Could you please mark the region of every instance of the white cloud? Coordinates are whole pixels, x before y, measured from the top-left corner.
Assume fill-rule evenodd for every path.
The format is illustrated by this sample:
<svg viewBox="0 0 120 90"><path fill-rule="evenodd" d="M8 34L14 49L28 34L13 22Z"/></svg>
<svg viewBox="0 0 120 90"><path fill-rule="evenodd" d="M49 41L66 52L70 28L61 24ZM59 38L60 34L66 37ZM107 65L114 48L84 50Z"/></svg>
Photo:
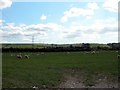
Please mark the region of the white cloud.
<svg viewBox="0 0 120 90"><path fill-rule="evenodd" d="M5 20L0 20L0 23L3 23L4 21Z"/></svg>
<svg viewBox="0 0 120 90"><path fill-rule="evenodd" d="M30 41L29 38L34 35L35 37L39 37L40 39L44 38L48 36L48 34L51 35L57 32L58 31L62 30L63 27L60 25L54 23L40 24L25 25L25 24L16 25L15 23L7 23L6 25L1 27L2 30L0 32L0 36L4 37L2 38L7 38L9 39L10 37L16 39L16 42L21 42L17 39L20 39L24 41Z"/></svg>
<svg viewBox="0 0 120 90"><path fill-rule="evenodd" d="M0 20L0 28L2 26L5 21L4 20Z"/></svg>
<svg viewBox="0 0 120 90"><path fill-rule="evenodd" d="M104 42L104 43L107 42L113 42L115 39L115 43L117 40L118 32L117 19L113 18L107 18L109 19L100 20L96 20L92 23L88 25L83 24L73 23L70 27L68 32L67 30L64 34L63 32L63 38L68 39L66 40L70 40L82 42L93 42L91 43L95 42L93 43L97 42L95 43L100 42ZM110 38L113 37L112 39ZM105 41L104 40L105 38Z"/></svg>
<svg viewBox="0 0 120 90"><path fill-rule="evenodd" d="M92 10L96 10L100 8L98 7L97 3L93 2L92 3L88 3L88 8Z"/></svg>
<svg viewBox="0 0 120 90"><path fill-rule="evenodd" d="M40 20L46 20L47 18L48 17L43 14L40 18Z"/></svg>
<svg viewBox="0 0 120 90"><path fill-rule="evenodd" d="M99 42L100 41L104 43L117 42L118 42L118 32L110 32L102 34L101 35L100 37L105 39L101 39L101 41L99 38Z"/></svg>
<svg viewBox="0 0 120 90"><path fill-rule="evenodd" d="M0 0L0 9L5 9L3 8L11 7L12 4L12 0Z"/></svg>
<svg viewBox="0 0 120 90"><path fill-rule="evenodd" d="M118 12L118 3L120 0L105 0L104 5L103 3L103 8L111 12Z"/></svg>
<svg viewBox="0 0 120 90"><path fill-rule="evenodd" d="M45 32L44 34L45 31L42 31L41 27L36 27L39 25L28 25L22 24L18 26L13 23L8 23L6 26L2 26L1 30L2 29L5 33L6 31L6 34L11 35L24 35L22 36L27 35L37 35L37 34L41 35L45 35ZM20 27L23 26L24 25L24 27ZM4 35L5 35L5 34L4 34Z"/></svg>
<svg viewBox="0 0 120 90"><path fill-rule="evenodd" d="M84 24L76 22L71 23L71 25L67 27L62 25L60 25L56 23L37 24L26 25L24 24L17 25L13 23L9 23L5 24L7 26L2 26L0 32L0 36L3 36L3 40L5 40L9 41L9 39L10 37L16 41L17 42L21 42L19 39L25 42L31 42L31 37L33 34L36 38L35 41L39 42L43 41L47 43L64 43L87 42L96 42L94 43L100 42L112 42L117 40L117 35L118 31L117 20L116 18L111 18L110 16L110 18L102 20L100 19L93 21L93 23L87 24L84 23ZM10 41L12 41L11 39ZM105 38L105 41L104 40Z"/></svg>
<svg viewBox="0 0 120 90"><path fill-rule="evenodd" d="M73 7L69 10L64 12L64 15L61 19L62 24L63 23L68 21L68 18L75 17L83 16L88 17L92 16L93 14L94 16L94 11L100 8L98 7L97 3L88 3L88 4L87 8L79 8Z"/></svg>

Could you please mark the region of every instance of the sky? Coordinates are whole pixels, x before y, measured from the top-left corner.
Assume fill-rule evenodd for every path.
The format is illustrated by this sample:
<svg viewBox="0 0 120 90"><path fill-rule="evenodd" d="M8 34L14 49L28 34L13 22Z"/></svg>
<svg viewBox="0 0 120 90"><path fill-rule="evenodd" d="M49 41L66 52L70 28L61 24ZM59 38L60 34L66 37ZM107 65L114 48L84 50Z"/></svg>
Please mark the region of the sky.
<svg viewBox="0 0 120 90"><path fill-rule="evenodd" d="M0 41L3 43L31 43L32 41L32 37L34 37L34 43L40 43L58 44L85 43L109 43L118 42L118 0L105 0L102 2L88 2L90 1L84 2L13 2L10 0L0 0L0 9L1 13L0 22L0 35L1 39Z"/></svg>

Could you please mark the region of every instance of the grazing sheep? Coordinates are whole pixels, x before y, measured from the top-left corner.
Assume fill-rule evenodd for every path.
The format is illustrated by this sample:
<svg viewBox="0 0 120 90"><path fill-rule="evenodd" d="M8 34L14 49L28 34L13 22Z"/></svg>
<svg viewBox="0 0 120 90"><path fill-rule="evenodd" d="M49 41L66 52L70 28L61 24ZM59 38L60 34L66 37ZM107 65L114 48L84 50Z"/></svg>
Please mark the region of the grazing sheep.
<svg viewBox="0 0 120 90"><path fill-rule="evenodd" d="M70 54L70 52L67 52L67 54Z"/></svg>
<svg viewBox="0 0 120 90"><path fill-rule="evenodd" d="M25 55L25 58L29 59L30 57L27 55Z"/></svg>
<svg viewBox="0 0 120 90"><path fill-rule="evenodd" d="M119 60L120 56L120 55L117 56Z"/></svg>
<svg viewBox="0 0 120 90"><path fill-rule="evenodd" d="M39 53L35 54L38 56L39 56Z"/></svg>
<svg viewBox="0 0 120 90"><path fill-rule="evenodd" d="M97 52L93 51L90 53L94 54Z"/></svg>
<svg viewBox="0 0 120 90"><path fill-rule="evenodd" d="M38 89L38 87L36 86L31 87L34 89Z"/></svg>
<svg viewBox="0 0 120 90"><path fill-rule="evenodd" d="M21 59L22 57L22 55L17 55L17 58Z"/></svg>
<svg viewBox="0 0 120 90"><path fill-rule="evenodd" d="M90 52L85 52L86 54Z"/></svg>
<svg viewBox="0 0 120 90"><path fill-rule="evenodd" d="M10 55L13 56L13 54Z"/></svg>
<svg viewBox="0 0 120 90"><path fill-rule="evenodd" d="M44 54L44 52L40 53L43 54Z"/></svg>
<svg viewBox="0 0 120 90"><path fill-rule="evenodd" d="M46 85L42 85L43 88L46 88Z"/></svg>

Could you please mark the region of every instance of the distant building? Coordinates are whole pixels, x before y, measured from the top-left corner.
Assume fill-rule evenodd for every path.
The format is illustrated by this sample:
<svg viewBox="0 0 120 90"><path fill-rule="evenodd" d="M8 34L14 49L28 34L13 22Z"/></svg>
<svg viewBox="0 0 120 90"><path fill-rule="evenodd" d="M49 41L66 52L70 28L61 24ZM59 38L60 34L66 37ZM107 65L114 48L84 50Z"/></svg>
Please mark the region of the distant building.
<svg viewBox="0 0 120 90"><path fill-rule="evenodd" d="M107 45L111 47L113 49L120 49L120 43L108 43Z"/></svg>
<svg viewBox="0 0 120 90"><path fill-rule="evenodd" d="M82 46L81 47L85 50L89 50L90 48L90 44L88 43L82 43Z"/></svg>

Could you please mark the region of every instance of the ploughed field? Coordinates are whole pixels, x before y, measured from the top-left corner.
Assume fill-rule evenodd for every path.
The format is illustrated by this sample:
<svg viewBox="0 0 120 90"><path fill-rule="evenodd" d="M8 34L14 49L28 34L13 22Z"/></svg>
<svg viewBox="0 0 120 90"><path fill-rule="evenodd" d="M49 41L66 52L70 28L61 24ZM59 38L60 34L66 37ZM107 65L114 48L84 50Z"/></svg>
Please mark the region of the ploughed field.
<svg viewBox="0 0 120 90"><path fill-rule="evenodd" d="M57 87L64 88L77 88L96 87L101 88L117 87L118 82L117 78L118 74L118 56L117 58L118 53L115 51L96 51L95 53L87 52L50 52L40 53L42 52L36 53L21 53L22 54L23 57L21 58L17 58L17 55L20 54L20 53L3 53L2 56L2 81L3 81L2 84L3 88L30 88L34 87L43 88L59 88ZM25 55L29 55L29 59L28 59L24 57Z"/></svg>

